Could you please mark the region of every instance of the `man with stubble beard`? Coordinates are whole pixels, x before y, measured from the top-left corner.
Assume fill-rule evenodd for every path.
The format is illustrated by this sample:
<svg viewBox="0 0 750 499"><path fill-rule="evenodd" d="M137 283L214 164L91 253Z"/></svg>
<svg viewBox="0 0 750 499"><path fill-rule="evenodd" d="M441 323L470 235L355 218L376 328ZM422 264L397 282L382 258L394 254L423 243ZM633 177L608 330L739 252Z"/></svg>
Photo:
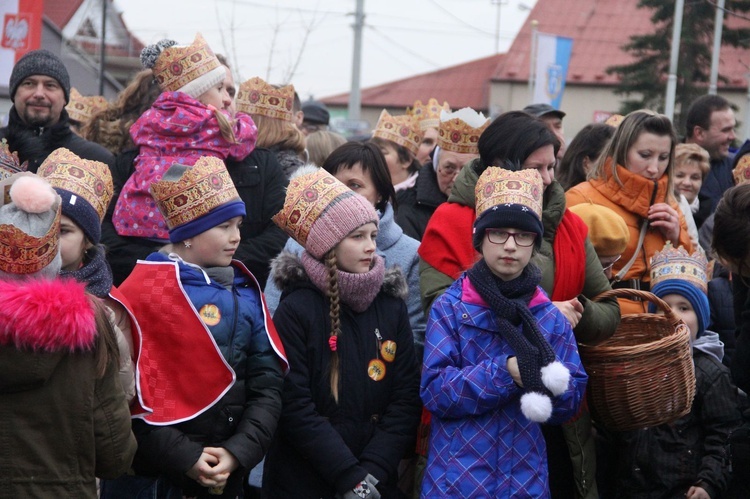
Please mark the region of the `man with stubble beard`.
<svg viewBox="0 0 750 499"><path fill-rule="evenodd" d="M35 173L41 163L51 152L61 147L67 148L82 158L104 162L111 166L114 162L114 156L100 145L85 140L73 133L70 127L68 113L64 109L69 99L70 85L68 72L61 60L54 54L46 50L35 50L26 54L17 62L12 71L9 83L10 96L14 106L10 109L8 126L0 129L0 139L6 139L11 151L17 152L22 163L28 160L28 170Z"/></svg>

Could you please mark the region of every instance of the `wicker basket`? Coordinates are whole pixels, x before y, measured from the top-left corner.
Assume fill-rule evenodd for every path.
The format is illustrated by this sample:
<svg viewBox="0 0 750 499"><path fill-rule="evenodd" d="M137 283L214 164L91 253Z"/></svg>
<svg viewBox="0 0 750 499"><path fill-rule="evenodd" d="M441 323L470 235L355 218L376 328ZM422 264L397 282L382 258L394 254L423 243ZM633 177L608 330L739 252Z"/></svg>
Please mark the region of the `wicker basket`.
<svg viewBox="0 0 750 499"><path fill-rule="evenodd" d="M629 289L617 289L600 294L595 301L613 297L639 297L645 301L650 301L664 311L665 315L647 314L628 314L623 316L619 327L611 338L597 345L579 344L579 351L589 378L587 391L589 404L593 419L610 430L621 431L650 427L673 421L690 411L695 391L695 377L688 328L672 311L665 302L649 292Z"/></svg>

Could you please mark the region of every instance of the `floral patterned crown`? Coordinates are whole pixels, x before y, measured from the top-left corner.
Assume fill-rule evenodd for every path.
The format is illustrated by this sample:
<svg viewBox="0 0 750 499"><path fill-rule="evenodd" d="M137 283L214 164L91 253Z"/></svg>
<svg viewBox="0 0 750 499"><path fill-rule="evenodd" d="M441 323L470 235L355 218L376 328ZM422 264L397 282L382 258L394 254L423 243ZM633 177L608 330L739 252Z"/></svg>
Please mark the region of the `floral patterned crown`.
<svg viewBox="0 0 750 499"><path fill-rule="evenodd" d="M422 139L423 133L414 117L409 115L404 115L392 116L384 109L381 113L378 122L372 136L392 141L392 142L404 147L414 155L416 155L419 149L419 145Z"/></svg>
<svg viewBox="0 0 750 499"><path fill-rule="evenodd" d="M7 178L16 173L27 171L28 166L28 162L20 163L19 157L17 152L11 152L7 141L4 137L0 142L0 180Z"/></svg>
<svg viewBox="0 0 750 499"><path fill-rule="evenodd" d="M84 96L79 93L76 88L71 88L69 103L67 104L65 108L71 120L82 122L87 122L98 112L107 108L109 102L102 96Z"/></svg>
<svg viewBox="0 0 750 499"><path fill-rule="evenodd" d="M406 114L412 116L419 124L420 129L423 131L429 128L439 128L441 112L442 111L452 112L449 105L446 100L441 107L438 100L434 98L430 98L426 104L422 104L421 100L415 101L412 108L407 108Z"/></svg>
<svg viewBox="0 0 750 499"><path fill-rule="evenodd" d="M659 283L671 279L678 279L688 281L700 289L707 294L707 259L699 250L690 255L685 248L681 246L675 249L672 245L672 243L668 241L662 250L655 253L651 259L651 268L650 273L651 281L650 285L652 289Z"/></svg>
<svg viewBox="0 0 750 499"><path fill-rule="evenodd" d="M59 148L52 152L38 168L38 175L46 179L53 187L65 190L87 201L96 210L100 223L104 217L113 195L113 181L109 168L105 163L81 158L66 148Z"/></svg>
<svg viewBox="0 0 750 499"><path fill-rule="evenodd" d="M221 64L210 47L199 32L190 46L171 46L164 49L157 58L152 69L155 77L162 91L178 91L193 81L206 74L221 67Z"/></svg>
<svg viewBox="0 0 750 499"><path fill-rule="evenodd" d="M441 150L464 154L479 154L478 149L478 141L480 136L489 125L490 120L483 115L469 108L465 108L453 113L441 112L437 144Z"/></svg>
<svg viewBox="0 0 750 499"><path fill-rule="evenodd" d="M735 167L732 172L734 179L735 185L739 185L750 181L750 155L744 154L740 159Z"/></svg>
<svg viewBox="0 0 750 499"><path fill-rule="evenodd" d="M289 84L280 88L277 88L267 83L258 76L244 82L240 85L236 100L236 106L238 111L248 114L256 114L287 121L292 121L292 114L295 90L293 85Z"/></svg>
<svg viewBox="0 0 750 499"><path fill-rule="evenodd" d="M489 167L482 173L475 188L477 218L486 211L496 206L517 204L527 207L541 220L542 214L543 183L539 172L533 169L525 169L517 171L512 171L497 167Z"/></svg>
<svg viewBox="0 0 750 499"><path fill-rule="evenodd" d="M170 230L183 225L207 214L219 206L235 200L239 200L239 195L222 160L211 156L203 156L191 167L186 167L179 178L169 178L169 170L161 180L151 184L150 191Z"/></svg>

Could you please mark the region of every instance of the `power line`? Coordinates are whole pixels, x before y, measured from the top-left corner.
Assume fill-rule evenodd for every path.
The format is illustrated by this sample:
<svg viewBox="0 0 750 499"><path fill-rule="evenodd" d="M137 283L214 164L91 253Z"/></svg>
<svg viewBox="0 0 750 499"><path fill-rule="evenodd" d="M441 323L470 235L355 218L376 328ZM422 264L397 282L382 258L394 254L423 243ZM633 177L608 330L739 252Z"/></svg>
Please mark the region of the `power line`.
<svg viewBox="0 0 750 499"><path fill-rule="evenodd" d="M486 31L471 24L458 17L447 9L441 5L435 0L429 0L430 2L456 21L472 29L472 30L476 30L490 35L494 37L495 35L494 33Z"/></svg>
<svg viewBox="0 0 750 499"><path fill-rule="evenodd" d="M435 68L441 67L441 65L430 60L425 57L424 54L417 53L411 50L405 45L394 40L390 37L371 25L367 25L367 27L387 41L401 50L421 60L426 62L431 65Z"/></svg>

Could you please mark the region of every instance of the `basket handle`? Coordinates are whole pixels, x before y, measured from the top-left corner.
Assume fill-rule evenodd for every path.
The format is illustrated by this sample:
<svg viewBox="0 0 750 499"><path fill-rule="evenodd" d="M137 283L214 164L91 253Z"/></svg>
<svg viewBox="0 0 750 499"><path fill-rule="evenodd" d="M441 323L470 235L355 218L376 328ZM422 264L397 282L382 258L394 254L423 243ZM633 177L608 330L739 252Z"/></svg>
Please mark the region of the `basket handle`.
<svg viewBox="0 0 750 499"><path fill-rule="evenodd" d="M650 301L663 311L670 322L676 322L680 320L672 310L670 306L664 301L651 292L640 290L625 288L619 288L603 292L594 298L592 300L596 302L613 297L621 297L625 298L631 296L635 296L640 298L645 301Z"/></svg>

